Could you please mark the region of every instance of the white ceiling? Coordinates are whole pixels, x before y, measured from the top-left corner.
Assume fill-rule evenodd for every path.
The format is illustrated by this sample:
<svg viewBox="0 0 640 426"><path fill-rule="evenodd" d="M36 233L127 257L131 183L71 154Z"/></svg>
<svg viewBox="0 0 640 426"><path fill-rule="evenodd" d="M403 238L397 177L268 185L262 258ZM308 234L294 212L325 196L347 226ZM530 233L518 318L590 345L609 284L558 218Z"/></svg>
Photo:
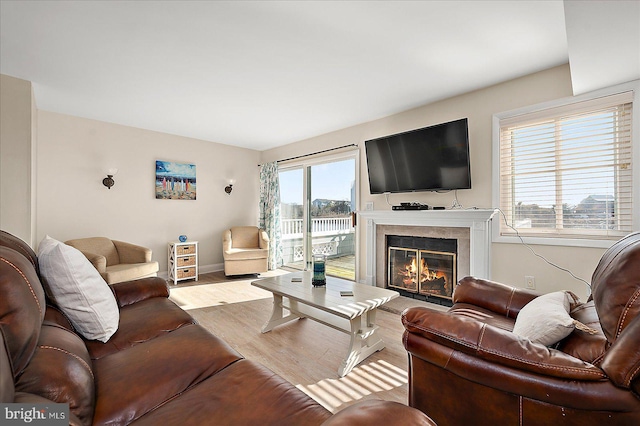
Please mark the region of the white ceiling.
<svg viewBox="0 0 640 426"><path fill-rule="evenodd" d="M640 78L640 0L620 1L609 1L565 1L565 14L573 90L576 95Z"/></svg>
<svg viewBox="0 0 640 426"><path fill-rule="evenodd" d="M0 73L32 81L37 105L40 109L260 150L302 140L569 62L563 2L559 0L543 1L281 1L135 1L121 2L97 1L0 1Z"/></svg>

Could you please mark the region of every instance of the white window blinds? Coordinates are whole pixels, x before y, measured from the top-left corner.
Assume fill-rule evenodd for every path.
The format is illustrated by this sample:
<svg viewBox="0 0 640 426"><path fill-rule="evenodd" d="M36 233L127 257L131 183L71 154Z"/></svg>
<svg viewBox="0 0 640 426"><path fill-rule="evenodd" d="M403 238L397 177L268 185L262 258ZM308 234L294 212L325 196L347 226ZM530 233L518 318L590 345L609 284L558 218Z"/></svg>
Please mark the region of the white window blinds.
<svg viewBox="0 0 640 426"><path fill-rule="evenodd" d="M632 230L632 107L633 91L500 119L500 163L499 167L500 207L505 214L508 225L501 223L501 235L512 235L517 230L522 235L551 237L594 238L618 238Z"/></svg>

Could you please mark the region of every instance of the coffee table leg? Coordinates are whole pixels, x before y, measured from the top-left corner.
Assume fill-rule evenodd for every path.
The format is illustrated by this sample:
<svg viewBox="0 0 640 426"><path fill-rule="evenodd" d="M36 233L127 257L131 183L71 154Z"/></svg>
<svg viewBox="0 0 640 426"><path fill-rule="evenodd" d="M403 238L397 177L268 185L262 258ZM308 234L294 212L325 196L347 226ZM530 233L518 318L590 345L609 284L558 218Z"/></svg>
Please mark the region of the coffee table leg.
<svg viewBox="0 0 640 426"><path fill-rule="evenodd" d="M270 331L275 327L295 319L301 318L302 317L291 312L288 316L283 316L284 311L283 304L283 296L274 294L273 297L273 306L272 313L270 318L263 326L261 330L262 333L266 333Z"/></svg>
<svg viewBox="0 0 640 426"><path fill-rule="evenodd" d="M349 352L338 370L338 375L343 378L346 375L358 364L372 354L384 348L384 343L378 335L375 323L376 309L367 312L362 316L355 318L350 321L351 327Z"/></svg>

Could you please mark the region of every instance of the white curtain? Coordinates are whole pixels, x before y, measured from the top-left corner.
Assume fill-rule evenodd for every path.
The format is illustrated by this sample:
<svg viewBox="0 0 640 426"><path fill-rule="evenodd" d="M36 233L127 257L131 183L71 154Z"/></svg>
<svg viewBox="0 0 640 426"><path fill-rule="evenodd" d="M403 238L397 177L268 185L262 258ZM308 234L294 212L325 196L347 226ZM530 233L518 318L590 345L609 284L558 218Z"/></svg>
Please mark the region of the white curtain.
<svg viewBox="0 0 640 426"><path fill-rule="evenodd" d="M269 255L268 266L269 270L274 270L283 264L283 260L281 240L281 222L280 199L280 191L278 169L277 162L262 164L260 172L260 211L259 226L266 231L270 239L269 246Z"/></svg>

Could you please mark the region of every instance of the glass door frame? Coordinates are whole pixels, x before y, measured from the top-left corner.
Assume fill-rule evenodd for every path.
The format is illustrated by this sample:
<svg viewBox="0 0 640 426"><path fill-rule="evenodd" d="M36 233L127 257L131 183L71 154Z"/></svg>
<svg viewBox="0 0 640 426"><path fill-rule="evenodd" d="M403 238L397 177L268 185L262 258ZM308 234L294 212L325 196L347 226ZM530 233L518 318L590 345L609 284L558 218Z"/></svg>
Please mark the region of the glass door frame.
<svg viewBox="0 0 640 426"><path fill-rule="evenodd" d="M311 167L317 165L354 159L355 193L355 200L356 212L360 202L360 149L354 149L340 153L299 159L294 161L286 162L286 164L278 164L278 172L298 169L302 169L303 181L303 222L305 230L303 233L303 254L305 267L305 271L311 268L312 258L312 221L310 220L311 196ZM355 282L359 282L359 243L360 239L358 226L355 226L355 257L354 264Z"/></svg>

